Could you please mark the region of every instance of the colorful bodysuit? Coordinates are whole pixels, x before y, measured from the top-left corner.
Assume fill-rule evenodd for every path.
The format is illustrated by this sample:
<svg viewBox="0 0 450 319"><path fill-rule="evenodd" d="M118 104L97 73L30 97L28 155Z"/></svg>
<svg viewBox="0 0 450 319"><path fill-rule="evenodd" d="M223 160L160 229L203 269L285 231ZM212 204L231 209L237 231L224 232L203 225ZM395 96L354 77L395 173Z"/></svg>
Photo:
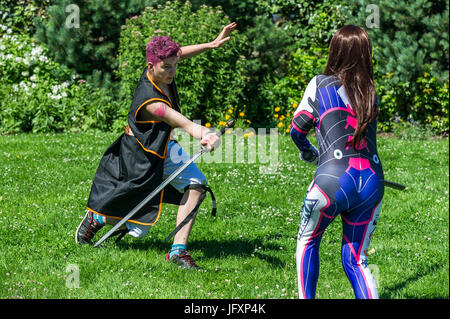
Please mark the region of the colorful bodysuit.
<svg viewBox="0 0 450 319"><path fill-rule="evenodd" d="M356 298L378 298L377 289L367 263L367 250L380 213L382 197L384 193L383 172L380 159L377 152L376 139L377 120L372 121L363 140L354 148L346 142L352 139L357 123L356 117L353 111L343 85L337 77L320 75L314 77L307 86L304 96L295 113L291 127L291 136L300 151L310 149L310 143L306 137L311 127L315 128L319 152L318 167L303 204L297 243L296 259L297 267L299 298L314 298L319 271L319 248L322 235L329 224L340 214L343 225L343 235L341 252L342 262L345 272L352 285Z"/></svg>

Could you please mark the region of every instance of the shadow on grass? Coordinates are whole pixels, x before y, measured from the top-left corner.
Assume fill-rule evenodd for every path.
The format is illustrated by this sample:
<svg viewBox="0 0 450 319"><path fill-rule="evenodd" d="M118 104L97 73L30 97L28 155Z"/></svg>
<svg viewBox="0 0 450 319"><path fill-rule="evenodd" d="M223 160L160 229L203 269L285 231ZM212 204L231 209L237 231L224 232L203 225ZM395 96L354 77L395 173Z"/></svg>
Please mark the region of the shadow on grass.
<svg viewBox="0 0 450 319"><path fill-rule="evenodd" d="M419 271L413 275L398 283L383 288L383 289L379 296L382 299L392 299L399 295L396 293L400 291L408 285L431 273L432 273L443 267L445 265L435 263L428 267L427 271ZM448 299L448 294L442 293L442 295L437 294L432 296L425 296L425 298ZM415 294L410 295L406 294L402 294L402 298L409 299L419 299L424 298Z"/></svg>
<svg viewBox="0 0 450 319"><path fill-rule="evenodd" d="M218 240L214 239L208 240L193 240L189 242L189 246L190 250L200 250L204 253L204 258L225 258L229 256L249 257L253 257L253 256L265 261L275 267L284 267L286 263L274 256L273 256L275 252L279 252L279 245L273 244L261 239L244 239L226 240ZM164 253L170 249L171 243L163 240L151 238L153 239L144 240L122 241L116 244L119 249L129 249L150 250L148 249L158 250Z"/></svg>

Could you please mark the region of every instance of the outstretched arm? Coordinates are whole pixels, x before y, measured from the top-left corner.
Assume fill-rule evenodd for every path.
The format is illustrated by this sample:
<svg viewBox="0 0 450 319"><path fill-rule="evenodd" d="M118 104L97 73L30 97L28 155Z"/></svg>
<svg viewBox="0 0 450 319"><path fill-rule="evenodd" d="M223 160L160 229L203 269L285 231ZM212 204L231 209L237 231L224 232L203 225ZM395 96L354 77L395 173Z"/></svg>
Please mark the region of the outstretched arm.
<svg viewBox="0 0 450 319"><path fill-rule="evenodd" d="M169 107L164 103L160 102L154 102L156 103L151 103L145 106L144 112L146 116L151 116L152 119L163 121L169 125L174 128L182 128L188 133L195 138L200 140L201 145L205 146L206 150L210 151L216 148L220 145L220 141L219 137L207 128L201 125L195 123L186 118L185 116L173 109Z"/></svg>
<svg viewBox="0 0 450 319"><path fill-rule="evenodd" d="M236 29L237 24L234 22L226 26L225 26L221 32L215 40L211 42L199 44L185 46L181 48L181 59L189 58L197 55L207 50L217 48L221 46L231 38L230 34Z"/></svg>

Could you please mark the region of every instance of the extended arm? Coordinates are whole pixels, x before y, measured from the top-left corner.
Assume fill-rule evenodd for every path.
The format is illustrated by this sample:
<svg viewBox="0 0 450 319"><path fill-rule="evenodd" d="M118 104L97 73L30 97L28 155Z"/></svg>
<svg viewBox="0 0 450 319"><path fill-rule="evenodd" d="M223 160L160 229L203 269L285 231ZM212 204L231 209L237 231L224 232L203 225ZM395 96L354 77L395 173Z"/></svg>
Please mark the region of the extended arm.
<svg viewBox="0 0 450 319"><path fill-rule="evenodd" d="M237 24L234 22L224 27L222 31L214 41L206 43L192 45L184 46L181 49L182 54L180 59L190 58L210 49L217 48L221 46L230 39L230 34L236 29Z"/></svg>
<svg viewBox="0 0 450 319"><path fill-rule="evenodd" d="M205 146L208 151L212 150L216 148L220 145L220 140L215 133L213 135L211 130L203 126L193 122L188 119L183 115L179 112L171 108L166 104L162 102L158 102L154 103L151 103L145 106L145 112L153 118L159 120L163 121L169 125L174 128L182 128L193 137L201 140L201 144Z"/></svg>

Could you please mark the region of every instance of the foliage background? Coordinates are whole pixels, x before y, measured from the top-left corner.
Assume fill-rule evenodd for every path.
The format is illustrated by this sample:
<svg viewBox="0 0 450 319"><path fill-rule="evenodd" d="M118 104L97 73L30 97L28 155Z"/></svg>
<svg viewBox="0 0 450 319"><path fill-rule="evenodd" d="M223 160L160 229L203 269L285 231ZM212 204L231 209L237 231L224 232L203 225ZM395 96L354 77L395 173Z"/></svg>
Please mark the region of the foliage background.
<svg viewBox="0 0 450 319"><path fill-rule="evenodd" d="M260 165L199 164L222 201L217 219L209 217L208 200L199 212L199 224L191 235L190 251L207 272L186 274L163 261L170 244L162 240L174 227L175 208L167 208L155 231L142 240L125 239L116 247L98 250L73 245L74 226L79 223L100 155L122 129L143 54L142 44L159 30L169 33L182 43L213 40L222 25L234 20L239 23L239 31L227 45L180 64L177 77L184 112L214 126L221 125L230 115L239 118L238 127L278 127L281 133L288 131L293 112L311 78L322 71L327 60L328 44L337 27L350 22L365 26L367 1L239 0L194 0L188 5L165 1L139 0L69 1L80 5L80 29L64 28L67 1L0 0L0 177L0 235L1 239L0 294L1 298L99 298L134 298L297 298L294 252L301 198L292 197L292 189L306 189L314 169L299 162L295 146L288 136L280 136L280 175L261 174ZM448 139L430 139L434 135L448 132L448 1L379 1L381 28L368 30L374 42L374 57L378 95L380 99L380 130L392 132L397 138L379 137L385 173L390 179L409 185L405 192L386 192L382 217L371 245L370 262L379 267L381 276L380 297L385 298L448 298ZM334 222L323 240L318 298L353 298L353 293L340 265L340 222ZM82 289L67 289L67 265L80 265ZM158 4L172 8L160 14L154 24L145 24L145 19L152 19ZM172 29L174 25L194 24L183 34ZM236 187L236 181L246 181L248 192ZM195 23L204 18L207 28ZM202 102L208 107L201 111Z"/></svg>
<svg viewBox="0 0 450 319"><path fill-rule="evenodd" d="M232 21L238 21L238 31L225 46L180 63L177 75L183 110L187 116L215 126L224 121L227 115L239 118L239 126L278 127L281 133L288 133L293 111L310 79L322 72L327 60L329 40L340 26L351 23L365 27L373 41L376 85L380 103L379 130L391 132L402 126L422 127L434 134L448 134L448 8L448 1L405 1L331 0L327 1L199 0L176 2L157 0L107 0L99 2L86 0L20 1L0 0L2 7L0 15L0 74L4 80L0 86L1 107L0 132L4 134L19 132L46 132L98 130L119 132L123 127L134 87L143 64L145 42L157 34L169 34L183 45L214 40L223 25ZM80 12L80 28L67 28L68 3L78 5ZM379 6L380 27L366 27L367 20L372 12L367 7L372 4Z"/></svg>

